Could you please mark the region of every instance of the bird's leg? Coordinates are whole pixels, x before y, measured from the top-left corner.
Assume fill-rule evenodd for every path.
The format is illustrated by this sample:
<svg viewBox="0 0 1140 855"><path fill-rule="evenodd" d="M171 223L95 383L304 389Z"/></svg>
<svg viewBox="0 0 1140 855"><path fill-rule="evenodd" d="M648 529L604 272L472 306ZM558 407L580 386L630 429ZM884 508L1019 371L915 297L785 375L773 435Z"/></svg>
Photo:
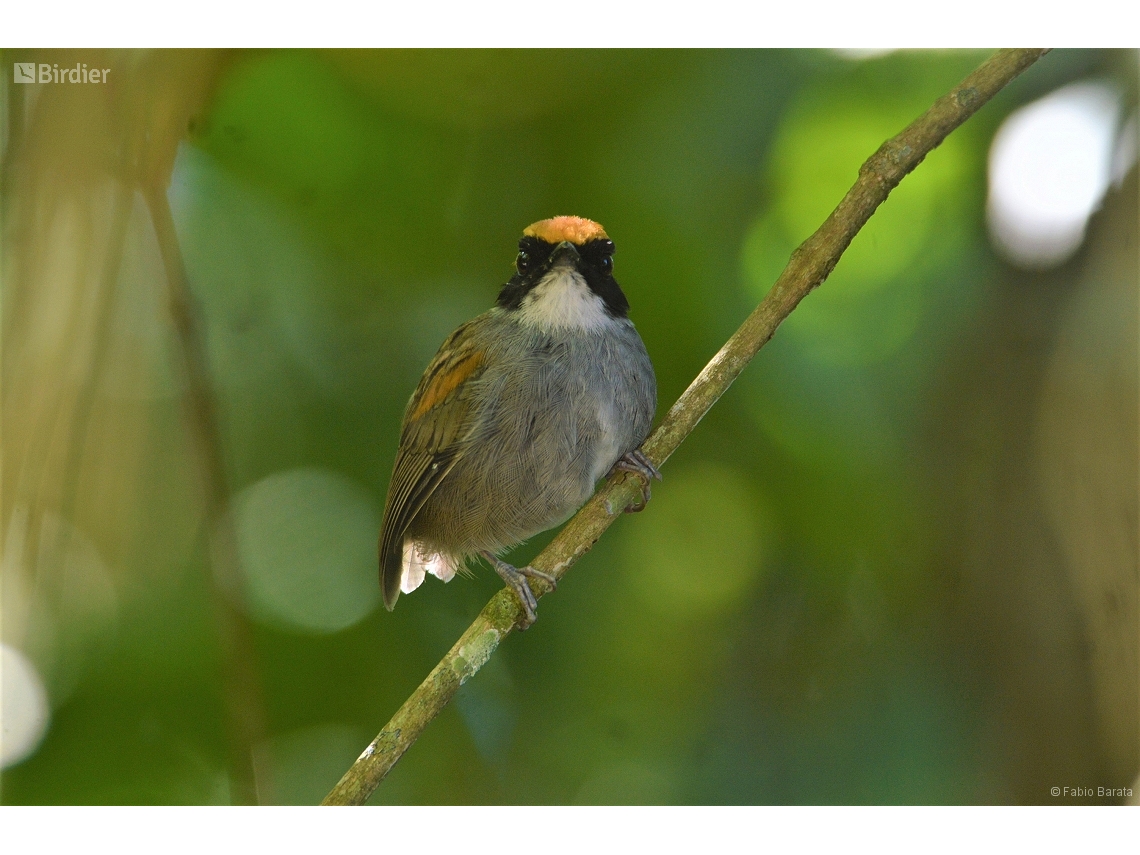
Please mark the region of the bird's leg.
<svg viewBox="0 0 1140 855"><path fill-rule="evenodd" d="M638 448L623 455L613 466L610 472L619 471L628 472L640 476L641 481L642 499L640 503L628 506L625 510L628 514L643 511L651 497L650 483L652 479L661 480L661 473Z"/></svg>
<svg viewBox="0 0 1140 855"><path fill-rule="evenodd" d="M549 584L552 590L557 588L557 579L551 575L529 567L517 568L503 561L489 551L483 549L479 554L488 561L509 588L517 594L525 610L525 621L520 624L520 628L525 630L536 621L537 601L526 580L529 577L543 580Z"/></svg>

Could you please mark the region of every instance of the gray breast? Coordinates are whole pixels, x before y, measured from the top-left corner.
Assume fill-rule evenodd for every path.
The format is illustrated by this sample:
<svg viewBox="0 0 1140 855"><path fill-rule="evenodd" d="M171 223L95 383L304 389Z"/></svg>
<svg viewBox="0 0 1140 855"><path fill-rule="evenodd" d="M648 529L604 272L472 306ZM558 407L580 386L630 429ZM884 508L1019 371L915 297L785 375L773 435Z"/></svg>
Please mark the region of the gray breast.
<svg viewBox="0 0 1140 855"><path fill-rule="evenodd" d="M549 333L501 326L512 322L506 315L495 318L493 357L480 382L478 412L460 460L422 510L412 529L432 532L435 545L448 551L469 553L479 549L501 550L564 521L591 495L594 485L622 454L638 446L650 429L656 402L654 375L643 344L631 322L619 321L602 333L566 332Z"/></svg>

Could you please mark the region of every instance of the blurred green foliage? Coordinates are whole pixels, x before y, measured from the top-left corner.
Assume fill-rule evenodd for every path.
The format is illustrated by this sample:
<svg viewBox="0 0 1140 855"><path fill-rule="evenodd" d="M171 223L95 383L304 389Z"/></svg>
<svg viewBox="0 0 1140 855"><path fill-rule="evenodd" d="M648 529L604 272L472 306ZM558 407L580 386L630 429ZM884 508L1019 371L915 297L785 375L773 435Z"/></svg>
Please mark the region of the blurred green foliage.
<svg viewBox="0 0 1140 855"><path fill-rule="evenodd" d="M794 247L819 225L854 180L860 162L984 59L985 52L898 53L861 61L822 51L250 51L232 55L209 106L180 151L169 190L191 284L203 315L247 588L230 594L253 618L269 736L254 756L281 803L317 802L500 584L485 567L444 587L432 579L389 614L379 609L371 553L405 401L434 350L453 326L492 305L527 223L562 213L600 220L617 243L616 271L658 372L662 413L772 284ZM946 447L971 394L963 355L996 334L994 308L1009 273L989 251L983 220L986 150L1001 116L1051 87L1104 67L1106 54L1075 52L1051 55L933 153L881 208L824 285L809 296L672 460L646 512L621 520L542 605L535 629L510 639L402 760L374 797L374 803L921 803L1043 800L1006 746L1012 732L1031 752L1090 728L1087 718L1016 728L999 709L987 645L1002 645L1002 631L955 601L954 540L970 499L955 491L953 474L974 465ZM145 523L185 512L162 473L183 467L177 381L167 368L148 394L157 443L149 446L147 508L130 562L169 566L171 582L142 596L119 595L118 613L95 630L109 647L60 703L40 751L3 774L4 802L214 802L227 800L220 668L211 620L205 531L170 549L165 526ZM510 559L525 562L549 539L543 534Z"/></svg>

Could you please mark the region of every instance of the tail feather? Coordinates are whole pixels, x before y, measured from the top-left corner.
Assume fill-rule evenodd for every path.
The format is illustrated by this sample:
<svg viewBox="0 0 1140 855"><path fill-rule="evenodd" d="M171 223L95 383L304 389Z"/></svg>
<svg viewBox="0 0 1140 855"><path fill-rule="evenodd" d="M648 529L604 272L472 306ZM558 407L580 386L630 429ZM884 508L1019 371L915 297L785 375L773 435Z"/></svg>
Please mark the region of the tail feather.
<svg viewBox="0 0 1140 855"><path fill-rule="evenodd" d="M380 555L380 579L384 603L387 610L392 611L399 596L401 589L403 558L404 551L402 542L398 542L385 553Z"/></svg>
<svg viewBox="0 0 1140 855"><path fill-rule="evenodd" d="M444 582L449 582L464 564L463 556L433 551L425 551L422 543L406 537L400 550L391 550L381 561L381 583L386 607L391 611L400 593L410 593L422 584L427 574L435 576Z"/></svg>

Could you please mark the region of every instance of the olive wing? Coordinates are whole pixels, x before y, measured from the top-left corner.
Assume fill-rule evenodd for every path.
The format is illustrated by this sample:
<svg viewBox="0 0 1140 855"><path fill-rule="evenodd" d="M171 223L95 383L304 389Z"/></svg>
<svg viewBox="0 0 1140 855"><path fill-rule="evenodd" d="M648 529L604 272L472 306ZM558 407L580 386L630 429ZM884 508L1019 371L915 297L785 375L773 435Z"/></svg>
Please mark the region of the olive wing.
<svg viewBox="0 0 1140 855"><path fill-rule="evenodd" d="M480 318L461 326L444 342L421 379L407 406L387 498L379 540L381 586L386 607L392 610L400 591L404 536L410 523L463 453L462 441L469 431L474 410L474 383L486 370L486 352L474 345L471 334Z"/></svg>

